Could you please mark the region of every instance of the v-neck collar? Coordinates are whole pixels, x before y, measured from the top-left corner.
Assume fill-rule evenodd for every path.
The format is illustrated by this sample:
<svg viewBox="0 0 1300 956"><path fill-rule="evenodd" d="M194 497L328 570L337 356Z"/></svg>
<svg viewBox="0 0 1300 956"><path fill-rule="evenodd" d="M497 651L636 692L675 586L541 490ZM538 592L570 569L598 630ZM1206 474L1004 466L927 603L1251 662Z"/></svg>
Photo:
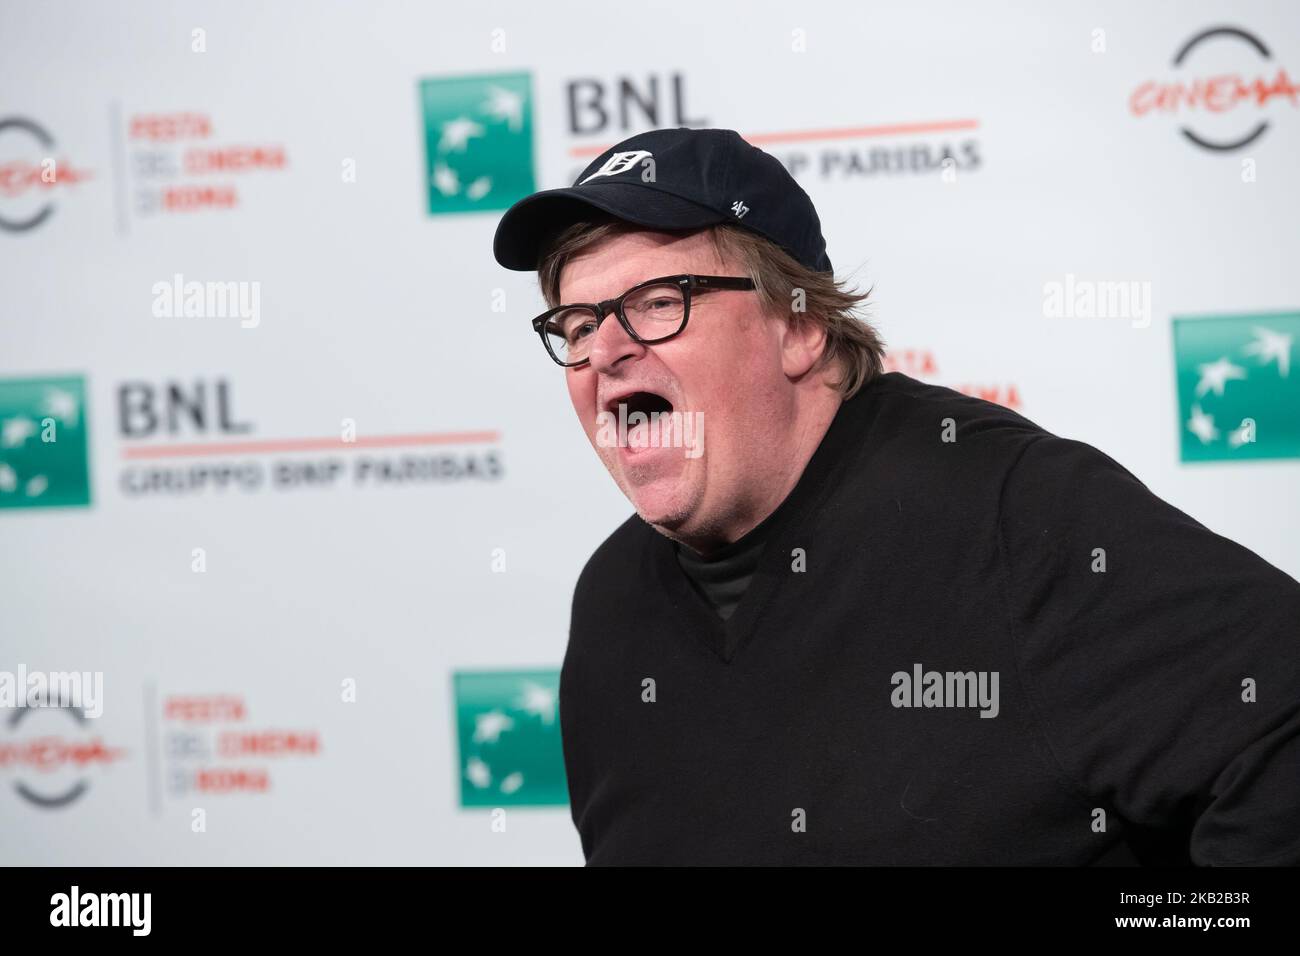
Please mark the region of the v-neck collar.
<svg viewBox="0 0 1300 956"><path fill-rule="evenodd" d="M660 584L692 635L701 640L724 663L730 664L758 629L764 612L791 573L792 549L808 545L805 533L792 538L791 530L801 527L800 516L811 513L837 483L837 473L851 444L862 439L864 418L874 404L871 384L840 405L829 427L793 489L763 524L766 543L751 581L731 616L723 621L706 598L695 589L677 559L674 541L654 531L649 554Z"/></svg>

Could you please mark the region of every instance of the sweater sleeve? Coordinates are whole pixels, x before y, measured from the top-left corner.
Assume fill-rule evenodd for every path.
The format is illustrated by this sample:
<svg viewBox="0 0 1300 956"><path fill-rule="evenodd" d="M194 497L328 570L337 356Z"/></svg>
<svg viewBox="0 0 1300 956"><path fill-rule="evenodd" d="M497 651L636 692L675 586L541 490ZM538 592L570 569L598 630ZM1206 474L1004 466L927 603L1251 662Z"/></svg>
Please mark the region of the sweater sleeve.
<svg viewBox="0 0 1300 956"><path fill-rule="evenodd" d="M1000 544L1009 617L1021 681L1038 726L1065 777L1104 810L1137 827L1190 832L1190 861L1197 865L1300 865L1300 583L1250 551L1208 529L1154 494L1116 462L1090 445L1049 435L1029 439L1004 478L999 505Z"/></svg>

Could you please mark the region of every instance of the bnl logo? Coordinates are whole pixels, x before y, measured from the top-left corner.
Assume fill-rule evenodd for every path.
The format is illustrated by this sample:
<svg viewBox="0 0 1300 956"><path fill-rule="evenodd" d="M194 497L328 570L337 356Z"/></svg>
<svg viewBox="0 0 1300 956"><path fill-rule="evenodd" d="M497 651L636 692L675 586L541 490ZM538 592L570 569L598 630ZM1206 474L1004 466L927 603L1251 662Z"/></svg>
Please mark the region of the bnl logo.
<svg viewBox="0 0 1300 956"><path fill-rule="evenodd" d="M424 123L426 204L431 215L507 209L520 199L536 191L534 131L534 99L532 77L527 72L422 79L418 88ZM619 140L637 131L667 127L709 125L706 118L691 115L686 104L685 75L679 72L638 77L585 78L570 80L563 87L568 134Z"/></svg>
<svg viewBox="0 0 1300 956"><path fill-rule="evenodd" d="M126 382L118 387L118 416L120 436L125 439L136 439L149 437L218 434L223 435L246 434L252 431L252 424L238 420L233 408L232 385L225 378L209 381L149 383L145 382Z"/></svg>
<svg viewBox="0 0 1300 956"><path fill-rule="evenodd" d="M1182 462L1300 459L1300 355L1296 354L1300 333L1300 311L1173 318L1173 332Z"/></svg>
<svg viewBox="0 0 1300 956"><path fill-rule="evenodd" d="M90 502L87 413L84 380L78 376L53 377L0 380L0 509L70 506L87 506Z"/></svg>

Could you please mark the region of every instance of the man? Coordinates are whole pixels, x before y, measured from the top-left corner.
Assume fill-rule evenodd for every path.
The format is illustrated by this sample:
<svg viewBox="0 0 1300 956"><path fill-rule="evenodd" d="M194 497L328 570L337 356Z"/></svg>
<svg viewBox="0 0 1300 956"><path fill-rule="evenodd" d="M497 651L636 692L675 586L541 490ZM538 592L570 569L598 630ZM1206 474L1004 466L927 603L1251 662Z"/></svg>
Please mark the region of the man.
<svg viewBox="0 0 1300 956"><path fill-rule="evenodd" d="M550 308L533 322L551 362L562 365L573 406L600 459L636 510L593 554L576 584L559 708L572 811L588 864L1300 864L1300 583L1151 494L1134 476L1094 447L1052 435L1008 409L881 370L881 342L852 312L864 298L835 283L813 203L777 161L727 130L668 129L636 135L599 156L570 187L527 196L505 214L495 235L495 258L508 269L536 270Z"/></svg>

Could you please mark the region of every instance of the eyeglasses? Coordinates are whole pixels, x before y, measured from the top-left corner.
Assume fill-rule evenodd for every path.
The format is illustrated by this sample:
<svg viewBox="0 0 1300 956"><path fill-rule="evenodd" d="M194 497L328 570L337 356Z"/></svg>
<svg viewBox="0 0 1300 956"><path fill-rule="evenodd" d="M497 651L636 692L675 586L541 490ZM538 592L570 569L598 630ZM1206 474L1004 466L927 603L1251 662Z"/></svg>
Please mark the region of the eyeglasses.
<svg viewBox="0 0 1300 956"><path fill-rule="evenodd" d="M713 290L753 290L756 286L751 278L682 274L651 279L637 285L615 298L596 303L582 303L561 305L544 313L533 320L533 325L551 358L562 367L575 367L588 362L596 332L611 310L632 339L643 344L662 342L679 334L685 329L689 317L692 295Z"/></svg>

